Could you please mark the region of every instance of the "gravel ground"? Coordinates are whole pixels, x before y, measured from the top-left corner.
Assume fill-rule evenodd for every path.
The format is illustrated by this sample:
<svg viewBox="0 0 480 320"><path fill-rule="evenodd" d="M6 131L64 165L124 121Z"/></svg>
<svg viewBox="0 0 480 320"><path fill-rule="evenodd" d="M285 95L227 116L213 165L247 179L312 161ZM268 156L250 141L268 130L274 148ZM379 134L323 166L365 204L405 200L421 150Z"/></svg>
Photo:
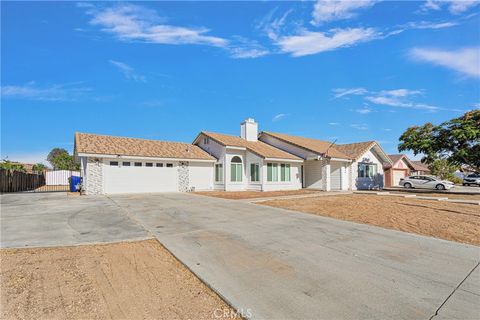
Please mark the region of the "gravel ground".
<svg viewBox="0 0 480 320"><path fill-rule="evenodd" d="M226 303L200 281L155 240L55 248L25 249L0 249L1 267L0 273L1 289L1 319L211 319L230 310Z"/></svg>
<svg viewBox="0 0 480 320"><path fill-rule="evenodd" d="M480 210L478 205L473 205L443 202L395 197L355 194L343 196L303 198L303 199L274 200L263 202L261 204L325 216L338 219L373 225L386 228L476 245L480 245Z"/></svg>

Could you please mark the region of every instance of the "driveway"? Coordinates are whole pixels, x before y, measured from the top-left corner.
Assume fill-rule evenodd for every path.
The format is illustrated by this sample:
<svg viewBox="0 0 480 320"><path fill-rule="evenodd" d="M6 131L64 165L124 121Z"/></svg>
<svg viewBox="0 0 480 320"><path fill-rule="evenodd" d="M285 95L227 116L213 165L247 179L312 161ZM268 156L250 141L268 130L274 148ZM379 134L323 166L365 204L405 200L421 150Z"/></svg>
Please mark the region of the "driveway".
<svg viewBox="0 0 480 320"><path fill-rule="evenodd" d="M112 200L128 211L165 246L195 273L235 307L247 313L251 310L253 318L270 319L366 319L428 319L438 313L435 319L476 319L480 311L480 268L476 268L480 259L480 247L425 237L307 214L236 201L185 194L113 196Z"/></svg>
<svg viewBox="0 0 480 320"><path fill-rule="evenodd" d="M28 193L6 194L0 196L1 207L0 228L0 247L46 247L122 241L127 240L136 240L150 238L144 228L133 222L126 213L104 196L92 197L67 196L65 192L59 193Z"/></svg>
<svg viewBox="0 0 480 320"><path fill-rule="evenodd" d="M107 197L68 197L64 194L20 194L1 196L1 247L47 246L142 239L152 234L199 277L231 304L253 318L262 319L367 319L428 319L438 313L433 319L462 319L477 318L480 311L480 268L476 268L480 259L480 247L471 246L307 214L241 202L186 194L122 195Z"/></svg>

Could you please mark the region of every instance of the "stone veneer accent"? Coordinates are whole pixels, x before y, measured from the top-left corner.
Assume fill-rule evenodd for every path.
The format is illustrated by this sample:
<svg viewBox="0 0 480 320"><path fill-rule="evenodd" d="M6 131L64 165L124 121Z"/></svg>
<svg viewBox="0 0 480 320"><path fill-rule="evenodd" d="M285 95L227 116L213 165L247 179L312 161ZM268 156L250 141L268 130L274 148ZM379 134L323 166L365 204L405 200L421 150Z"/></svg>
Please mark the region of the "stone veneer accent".
<svg viewBox="0 0 480 320"><path fill-rule="evenodd" d="M322 190L326 191L330 191L330 160L326 158L323 158L319 161L321 161L322 173Z"/></svg>
<svg viewBox="0 0 480 320"><path fill-rule="evenodd" d="M103 193L103 180L102 163L99 159L89 157L87 160L86 179L86 189L85 191L87 195L94 195Z"/></svg>
<svg viewBox="0 0 480 320"><path fill-rule="evenodd" d="M180 161L178 167L178 188L180 192L184 192L188 191L189 187L189 162L187 161Z"/></svg>

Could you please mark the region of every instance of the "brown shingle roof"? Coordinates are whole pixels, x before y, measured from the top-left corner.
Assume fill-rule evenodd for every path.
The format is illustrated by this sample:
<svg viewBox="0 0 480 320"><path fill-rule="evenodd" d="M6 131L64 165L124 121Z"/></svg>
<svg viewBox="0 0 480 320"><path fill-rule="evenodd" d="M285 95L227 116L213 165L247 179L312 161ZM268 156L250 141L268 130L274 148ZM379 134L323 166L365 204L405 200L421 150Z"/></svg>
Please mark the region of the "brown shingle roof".
<svg viewBox="0 0 480 320"><path fill-rule="evenodd" d="M187 159L212 160L216 159L197 146L186 143L151 140L123 137L112 136L81 133L76 132L75 135L75 152L79 153L117 155L149 157Z"/></svg>
<svg viewBox="0 0 480 320"><path fill-rule="evenodd" d="M374 141L368 141L364 142L354 143L349 144L335 145L335 148L346 154L351 158L356 160L357 159L372 147L376 142Z"/></svg>
<svg viewBox="0 0 480 320"><path fill-rule="evenodd" d="M202 131L200 134L203 134L211 138L221 144L225 146L239 147L243 147L256 154L264 158L276 158L281 159L302 160L301 158L272 146L260 141L248 141L239 137L229 135Z"/></svg>
<svg viewBox="0 0 480 320"><path fill-rule="evenodd" d="M430 172L430 169L424 164L420 161L411 161L413 165L414 169L414 170L419 171L426 171Z"/></svg>
<svg viewBox="0 0 480 320"><path fill-rule="evenodd" d="M393 163L395 163L404 157L406 156L402 154L391 154L393 155L388 155L392 162Z"/></svg>
<svg viewBox="0 0 480 320"><path fill-rule="evenodd" d="M307 150L320 154L325 154L328 150L328 157L338 158L345 159L351 159L351 157L347 154L337 148L337 145L334 145L330 142L314 139L277 133L267 132L263 132L263 133L292 144Z"/></svg>

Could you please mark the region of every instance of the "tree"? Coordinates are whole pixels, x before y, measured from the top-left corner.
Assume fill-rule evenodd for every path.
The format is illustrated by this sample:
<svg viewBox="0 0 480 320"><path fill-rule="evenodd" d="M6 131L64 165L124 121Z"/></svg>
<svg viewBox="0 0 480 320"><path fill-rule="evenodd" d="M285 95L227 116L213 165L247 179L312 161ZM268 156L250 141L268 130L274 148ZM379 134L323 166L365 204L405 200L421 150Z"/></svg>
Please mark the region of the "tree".
<svg viewBox="0 0 480 320"><path fill-rule="evenodd" d="M13 170L25 172L26 171L25 167L21 164L20 163L12 162L8 160L2 160L4 161L0 162L0 169Z"/></svg>
<svg viewBox="0 0 480 320"><path fill-rule="evenodd" d="M429 169L430 169L432 174L440 178L440 179L444 179L449 180L455 178L454 173L459 168L455 165L450 164L446 159L438 159L429 165Z"/></svg>
<svg viewBox="0 0 480 320"><path fill-rule="evenodd" d="M420 154L424 155L422 161L428 164L432 164L435 160L442 159L446 160L450 165L461 166L466 165L480 172L480 109L467 112L463 116L445 122L438 125L427 123L422 126L416 126L408 128L400 137L399 151L411 150L415 155Z"/></svg>
<svg viewBox="0 0 480 320"><path fill-rule="evenodd" d="M41 172L47 169L47 165L46 167L43 163L37 163L32 166L32 171L35 172Z"/></svg>
<svg viewBox="0 0 480 320"><path fill-rule="evenodd" d="M51 164L54 169L59 170L79 170L79 165L75 163L73 155L69 155L68 151L64 149L60 148L55 148L48 154L47 159Z"/></svg>

